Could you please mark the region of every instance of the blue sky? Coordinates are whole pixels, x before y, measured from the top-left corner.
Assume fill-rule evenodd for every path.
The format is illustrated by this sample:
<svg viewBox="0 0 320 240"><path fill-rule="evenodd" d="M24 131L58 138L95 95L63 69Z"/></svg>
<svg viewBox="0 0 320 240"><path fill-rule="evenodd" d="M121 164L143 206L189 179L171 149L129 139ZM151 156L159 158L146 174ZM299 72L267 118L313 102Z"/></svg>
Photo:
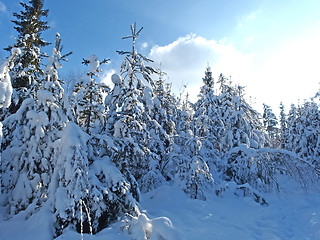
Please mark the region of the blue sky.
<svg viewBox="0 0 320 240"><path fill-rule="evenodd" d="M213 0L193 1L151 0L90 0L47 0L44 5L49 11L48 21L51 28L44 36L47 41L54 42L55 32L60 32L66 51L75 52L64 65L63 74L85 71L85 67L81 66L81 59L95 53L100 58L111 58L112 63L105 67L105 78L107 82L111 72L117 72L122 58L116 54L116 50L125 50L130 48L130 41L120 39L129 33L130 23L137 22L137 27L145 27L137 44L141 52L153 58L157 64L161 63L176 91L185 83L191 95L195 100L206 65L210 63L215 76L222 72L231 77L233 81L247 86L247 93L256 99L259 104L264 102L277 109L280 101L288 105L292 102L297 103L297 99L304 99L310 97L319 89L320 75L319 71L320 41L320 1L316 0L281 0L246 0L242 1L234 0L217 1ZM16 33L11 22L13 12L21 10L18 0L0 0L0 48L13 43ZM4 51L0 51L0 57L4 58L8 54ZM51 53L50 46L47 52Z"/></svg>

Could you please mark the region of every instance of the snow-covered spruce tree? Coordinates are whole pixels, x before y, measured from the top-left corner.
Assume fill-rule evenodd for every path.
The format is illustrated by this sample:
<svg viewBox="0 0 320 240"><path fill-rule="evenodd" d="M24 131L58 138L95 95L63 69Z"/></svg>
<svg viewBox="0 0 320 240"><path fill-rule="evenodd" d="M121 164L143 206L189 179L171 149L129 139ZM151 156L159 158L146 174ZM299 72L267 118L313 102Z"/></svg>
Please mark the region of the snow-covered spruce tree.
<svg viewBox="0 0 320 240"><path fill-rule="evenodd" d="M11 81L9 73L10 70L13 66L14 59L17 55L21 53L19 49L13 48L11 52L11 56L0 64L0 109L8 108L10 106L11 102L12 88ZM2 175L1 166L2 162L0 156L0 205L2 205L2 183L1 185L2 179ZM2 124L0 121L0 143L2 140Z"/></svg>
<svg viewBox="0 0 320 240"><path fill-rule="evenodd" d="M259 178L256 175L260 173L251 168L257 164L256 170L262 167L257 159L252 159L250 151L253 150L259 149L265 145L265 135L263 131L263 126L259 118L259 114L248 104L244 98L244 89L240 86L232 86L232 84L227 82L223 75L221 75L219 80L221 92L219 96L219 109L224 126L224 131L222 141L222 148L225 167L224 166L223 174L226 180L230 180L234 181L238 184L242 184L249 183L255 185L255 181Z"/></svg>
<svg viewBox="0 0 320 240"><path fill-rule="evenodd" d="M271 147L275 147L275 148L279 147L280 143L279 144L280 139L279 134L278 121L275 115L272 111L271 107L265 104L263 104L263 122L264 128L267 133L269 144Z"/></svg>
<svg viewBox="0 0 320 240"><path fill-rule="evenodd" d="M295 126L295 131L296 135L293 144L292 149L299 157L311 160L313 162L319 164L319 160L320 154L319 149L320 137L320 133L319 129L320 125L320 114L318 105L315 102L311 101L309 102L305 102L303 106L299 107L299 116L292 125Z"/></svg>
<svg viewBox="0 0 320 240"><path fill-rule="evenodd" d="M173 180L175 184L182 188L186 193L188 195L192 198L205 200L206 196L205 192L213 182L212 176L206 163L202 157L198 154L201 148L201 142L199 137L195 136L192 127L193 109L187 97L181 108L177 109L176 117L176 129L177 133L174 139L174 146L172 151L169 156L169 161L167 169L167 178Z"/></svg>
<svg viewBox="0 0 320 240"><path fill-rule="evenodd" d="M196 134L201 137L206 137L209 135L215 136L214 131L209 131L212 129L209 129L211 124L211 121L214 121L214 117L212 118L208 112L210 111L210 113L214 110L216 106L215 105L213 110L211 104L215 104L215 99L214 90L213 85L214 87L214 81L210 67L208 65L205 72L205 76L203 80L204 85L202 86L200 90L200 94L198 96L198 100L195 104L195 108L194 121Z"/></svg>
<svg viewBox="0 0 320 240"><path fill-rule="evenodd" d="M22 105L16 113L9 116L3 123L4 137L2 143L2 157L1 172L2 176L1 183L2 191L7 196L5 204L7 206L9 217L26 209L26 216L33 214L48 198L48 187L51 180L53 171L55 165L53 157L55 141L59 138L59 133L64 127L67 121L66 112L63 99L63 91L57 73L57 69L61 66L59 61L63 59L59 51L55 46L52 57L48 57L48 63L43 78L34 83L33 88L35 94L24 100Z"/></svg>
<svg viewBox="0 0 320 240"><path fill-rule="evenodd" d="M293 104L291 104L290 109L288 113L287 120L287 138L285 144L285 149L289 151L294 151L296 145L296 141L299 136L297 136L297 126L298 112L297 107Z"/></svg>
<svg viewBox="0 0 320 240"><path fill-rule="evenodd" d="M41 48L49 44L41 36L43 32L49 28L46 21L41 20L48 15L48 10L43 9L44 0L30 0L29 3L19 3L24 9L18 13L13 13L13 16L17 19L12 21L16 26L14 27L18 33L17 42L5 49L10 51L13 48L19 48L22 53L14 61L15 66L10 73L13 89L14 87L13 102L9 111L12 113L16 112L24 99L28 97L29 93L27 90L31 87L33 83L39 79L43 72L41 68L41 58L45 55L41 52Z"/></svg>
<svg viewBox="0 0 320 240"><path fill-rule="evenodd" d="M318 168L320 165L320 114L319 105L317 104L313 101L310 102L305 104L306 109L303 115L304 116L302 120L303 121L304 121L306 126L305 131L306 136L308 145L307 146L307 154L310 159L312 159L313 164L315 162Z"/></svg>
<svg viewBox="0 0 320 240"><path fill-rule="evenodd" d="M134 198L132 197L130 185L120 172L107 156L99 156L91 151L91 147L92 141L90 139L96 136L86 134L79 126L72 122L68 122L66 126L61 133L60 138L56 142L55 156L56 164L50 188L51 193L50 198L53 202L55 219L55 231L56 236L62 235L64 228L71 227L81 233L96 233L103 229L127 213L137 216L138 210Z"/></svg>
<svg viewBox="0 0 320 240"><path fill-rule="evenodd" d="M220 140L222 140L222 144L221 148L223 152L225 152L235 147L238 147L244 145L248 147L256 149L262 147L265 142L265 136L263 132L263 127L260 121L260 117L259 113L252 108L247 102L244 97L245 95L243 87L239 86L232 86L231 82L228 83L224 76L220 75L218 82L220 85L221 92L219 96L219 110L221 118L224 124L224 137Z"/></svg>
<svg viewBox="0 0 320 240"><path fill-rule="evenodd" d="M143 99L146 104L145 111L148 115L149 120L145 123L150 137L147 143L147 147L148 151L147 155L149 164L149 171L143 178L141 182L141 190L145 192L164 184L166 175L166 166L169 160L168 156L172 149L173 139L175 132L175 124L173 121L173 116L175 112L175 98L170 94L170 89L166 87L164 79L163 78L164 74L159 68L159 79L155 83L153 90L154 96L152 97L152 92L146 92ZM147 104L148 100L151 104ZM152 99L152 102L149 100Z"/></svg>
<svg viewBox="0 0 320 240"><path fill-rule="evenodd" d="M142 123L144 127L137 127L137 134L142 134L144 139L139 139L140 143L136 149L142 149L139 154L141 154L140 158L145 162L145 175L138 177L141 190L145 192L162 184L164 180L160 173L165 165L167 151L169 151L171 143L170 134L174 129L172 120L165 122L164 118L167 118L165 111L161 108L164 103L164 98L160 97L160 94L153 97L152 89L145 87L143 95L135 95L137 99L135 103L140 105L138 109L140 111L139 114L127 112L123 111L126 109L131 111L126 104L128 104L125 97L129 90L128 86L121 76L114 74L112 77L114 87L111 92L106 98L106 105L108 108L106 119L107 119L106 132L110 134L115 141L117 147L114 156L119 159L119 146L127 147L124 141L129 141L129 149L134 148L134 143L130 143L131 139L127 137L123 138L130 129L125 125L130 121L122 121L124 115L129 120L134 120L133 124ZM128 171L129 167L125 167L122 171ZM141 169L134 169L134 171L141 171ZM169 103L167 107L171 109ZM169 93L168 95L163 97L169 97Z"/></svg>
<svg viewBox="0 0 320 240"><path fill-rule="evenodd" d="M153 100L154 104L154 108L152 112L153 116L152 118L156 120L162 127L169 136L174 135L175 129L174 117L176 113L177 107L177 100L173 95L171 89L171 83L167 83L163 78L165 74L160 68L158 71L159 75L159 79L155 82L154 91L154 96Z"/></svg>
<svg viewBox="0 0 320 240"><path fill-rule="evenodd" d="M93 233L100 231L126 214L137 215L139 212L135 198L138 191L130 178L128 181L126 172L122 173L108 155L99 154L103 157L90 157L89 174L89 180L90 184L87 207L82 211L89 209L90 213L86 217L89 228L84 229L84 232L89 232L92 230ZM78 231L80 230L78 221ZM112 149L110 145L108 149ZM90 216L91 220L87 218Z"/></svg>
<svg viewBox="0 0 320 240"><path fill-rule="evenodd" d="M39 83L36 88L37 92L42 92L50 97L44 100L49 105L55 104L55 110L44 105L44 108L48 108L47 115L48 121L46 129L44 129L44 134L51 138L44 139L50 154L47 156L49 169L47 169L48 179L44 189L46 193L45 197L49 199L49 203L54 214L54 227L57 235L61 234L63 229L70 224L80 224L80 219L85 219L84 222L88 223L87 218L80 216L81 209L80 205L85 209L88 197L87 196L89 187L88 174L87 137L74 123L69 121L75 118L69 116L64 92L60 84L62 82L59 78L58 73L58 69L62 67L61 61L67 61L66 57L72 53L61 55L62 48L60 36L57 32L52 56L48 57L48 64L44 70L45 74L44 80ZM34 105L37 106L37 97ZM54 100L57 102L49 103ZM42 163L39 163L40 168Z"/></svg>
<svg viewBox="0 0 320 240"><path fill-rule="evenodd" d="M280 137L280 145L281 149L285 149L286 143L287 145L288 137L287 119L287 117L284 108L284 106L282 102L280 104L280 120L279 118L280 123L280 127L279 131Z"/></svg>
<svg viewBox="0 0 320 240"><path fill-rule="evenodd" d="M90 66L90 70L87 75L89 76L88 82L82 81L76 85L76 109L78 122L82 129L73 126L69 132L78 132L78 137L74 144L78 141L83 142L82 144L71 145L72 149L81 148L76 151L82 153L77 157L83 165L69 164L73 168L77 167L79 182L88 183L87 188L84 184L83 187L70 189L69 198L75 199L76 195L78 200L69 205L65 210L68 214L60 218L59 222L64 224L57 233L61 233L62 229L70 224L76 227L79 232L95 233L101 230L115 221L120 217L127 213L136 215L138 211L132 194L137 192L136 186L130 184L111 160L114 150L114 142L105 123L105 109L102 101L104 90L108 90L106 86L96 83L95 79L100 71L99 66L107 60L100 62L94 55L85 60ZM71 177L68 182L75 182ZM110 116L114 113L112 108ZM70 184L66 182L66 188ZM86 140L84 145L83 137ZM113 75L113 80L117 86ZM76 155L71 155L73 159ZM61 144L65 144L63 140ZM100 133L103 129L103 134Z"/></svg>
<svg viewBox="0 0 320 240"><path fill-rule="evenodd" d="M104 148L104 152L101 154L108 156L126 177L127 181L129 181L131 191L136 200L139 200L139 192L138 183L129 168L132 168L131 161L138 161L142 159L143 151L143 147L132 139L130 131L135 132L141 130L141 126L131 115L127 115L127 112L123 112L129 107L124 104L130 103L126 100L128 92L128 89L124 81L121 76L117 74L112 74L112 82L114 83L114 87L106 97L105 100L105 105L107 109L106 118L106 124L102 133L104 136L100 139L101 143ZM141 166L137 165L136 171L138 171ZM136 103L132 101L131 103ZM128 163L127 160L130 160Z"/></svg>
<svg viewBox="0 0 320 240"><path fill-rule="evenodd" d="M124 39L132 38L132 50L127 52L123 51L118 51L119 54L124 55L125 59L121 68L121 74L123 78L117 75L112 76L115 84L114 88L111 93L106 99L106 103L109 107L107 118L108 122L107 127L112 134L116 145L116 153L114 153L113 160L119 168L127 177L131 184L136 185L135 180L140 182L141 187L147 190L150 186L141 186L145 183L162 181L160 172L159 159L155 151L151 151L148 147L152 148L152 142L150 129L156 132L162 132L161 127L150 115L153 108L153 89L154 83L150 75L157 71L145 64L153 61L137 52L135 48L136 39L141 32L142 28L137 31L135 23L131 25L131 35L123 38ZM149 180L144 179L149 171L154 171L153 176L157 179ZM114 109L116 105L117 111L111 113L110 109ZM138 193L134 197L138 197Z"/></svg>
<svg viewBox="0 0 320 240"><path fill-rule="evenodd" d="M317 167L319 159L319 112L318 105L311 101L305 103L297 108L295 105L292 105L287 118L284 112L284 108L282 104L280 106L280 123L281 149L261 149L261 154L259 156L265 157L261 161L262 164L268 163L264 170L272 168L271 174L275 173L289 176L297 181L304 190L313 190L318 188L318 183L319 179ZM278 190L282 189L281 182L277 182L277 177L272 175L271 182L275 183Z"/></svg>
<svg viewBox="0 0 320 240"><path fill-rule="evenodd" d="M101 132L105 122L104 117L105 113L104 112L103 95L107 93L109 89L105 84L96 82L100 72L103 71L99 67L103 64L109 62L105 58L101 63L95 55L92 55L86 59L83 59L83 64L89 65L90 69L87 73L87 78L82 80L75 84L74 88L75 100L75 108L76 120L80 127L87 133L96 133Z"/></svg>
<svg viewBox="0 0 320 240"><path fill-rule="evenodd" d="M124 55L125 59L122 64L121 69L121 74L128 82L129 87L143 88L145 85L144 81L153 86L154 84L150 74L157 73L155 69L149 66L146 66L145 63L149 63L153 61L145 56L137 52L135 45L136 40L143 28L141 28L137 31L136 27L136 23L134 23L130 26L131 28L131 35L121 38L126 39L132 38L132 47L131 51L117 51L120 55Z"/></svg>
<svg viewBox="0 0 320 240"><path fill-rule="evenodd" d="M210 67L208 66L205 72L205 76L203 80L204 85L201 87L200 93L198 96L198 101L194 105L194 111L195 111L193 123L194 124L195 134L201 138L202 146L200 153L203 158L207 159L208 163L211 167L219 165L219 161L221 148L221 140L223 136L224 130L224 125L221 119L221 114L219 111L219 100L217 95L215 95L214 86L214 81Z"/></svg>
<svg viewBox="0 0 320 240"><path fill-rule="evenodd" d="M49 190L50 193L49 198L53 203L53 210L55 218L54 228L57 236L62 234L63 229L71 225L77 226L80 231L90 232L91 223L91 218L88 207L89 203L89 192L90 188L89 179L89 167L88 148L87 144L88 140L88 135L83 132L74 122L68 122L60 134L58 139L55 143L55 149L53 158L55 161L54 170L51 183Z"/></svg>

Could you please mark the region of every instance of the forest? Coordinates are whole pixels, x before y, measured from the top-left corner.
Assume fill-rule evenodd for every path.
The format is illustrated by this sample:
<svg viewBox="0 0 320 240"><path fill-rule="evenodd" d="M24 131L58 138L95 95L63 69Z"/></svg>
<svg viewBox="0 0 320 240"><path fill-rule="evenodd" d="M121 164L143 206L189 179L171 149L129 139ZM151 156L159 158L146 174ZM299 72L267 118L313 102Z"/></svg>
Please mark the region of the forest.
<svg viewBox="0 0 320 240"><path fill-rule="evenodd" d="M23 216L26 220L44 210L51 213L52 238L59 237L67 228L82 233L96 234L121 219L126 219L127 229L141 215L140 196L162 186L177 186L190 198L204 201L212 195L223 198L227 191L241 198L248 197L260 205L269 205L262 193L286 191L286 186L282 181L283 177L292 179L298 187L306 191L319 191L320 168L320 113L318 103L320 92L300 105L292 105L288 111L280 102L280 116L276 116L270 106L264 104L262 114L255 110L247 100L244 87L237 85L221 73L218 79L214 79L210 66L204 66L203 83L197 102L191 102L187 96L172 94L171 83L165 80L165 73L160 69L154 68L151 59L139 53L136 47L136 40L143 31L134 22L130 27L129 35L123 38L127 41L129 50L117 51L124 59L119 72L112 75L112 87L98 81L102 65L108 63L109 59L99 60L94 54L82 61L88 72L70 85L59 74L59 70L72 52L63 52L61 37L57 32L51 55L42 51L49 43L41 36L49 27L45 19L50 11L43 9L43 0L30 0L29 3L21 3L21 13L13 13L15 28L17 32L16 42L5 48L9 56L0 64L0 97L2 132L0 173L1 181L0 203L4 211L2 218L11 219L18 215ZM158 232L159 236L150 239L167 239ZM145 231L145 239L149 239L149 232Z"/></svg>

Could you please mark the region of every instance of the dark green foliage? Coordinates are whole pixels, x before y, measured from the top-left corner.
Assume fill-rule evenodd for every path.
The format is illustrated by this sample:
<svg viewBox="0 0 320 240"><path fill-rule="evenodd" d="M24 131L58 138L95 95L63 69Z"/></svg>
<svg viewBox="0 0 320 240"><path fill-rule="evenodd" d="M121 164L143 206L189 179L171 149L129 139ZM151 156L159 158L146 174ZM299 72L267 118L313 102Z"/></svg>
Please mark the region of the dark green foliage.
<svg viewBox="0 0 320 240"><path fill-rule="evenodd" d="M76 103L75 109L76 115L76 120L80 127L87 133L95 133L99 132L103 128L105 120L104 119L104 113L103 94L108 93L109 89L106 85L97 83L96 79L101 71L100 66L108 62L105 58L101 63L98 59L94 54L87 59L83 59L83 65L89 65L90 69L87 73L87 79L80 80L74 87L74 91Z"/></svg>
<svg viewBox="0 0 320 240"><path fill-rule="evenodd" d="M147 81L152 87L153 81L151 78L151 74L156 73L155 69L149 66L146 66L145 63L153 62L152 60L141 54L137 52L135 46L136 40L143 28L141 28L137 31L136 27L136 23L134 23L130 26L131 28L131 35L121 38L126 39L132 38L132 51L117 51L120 55L124 55L125 59L122 64L121 69L121 74L123 75L124 79L128 78L129 88L131 88L134 84L138 84L134 87L138 87L142 84L141 74L143 79Z"/></svg>
<svg viewBox="0 0 320 240"><path fill-rule="evenodd" d="M263 110L264 108L263 117L263 124L266 132L267 132L269 139L269 143L271 147L278 147L280 139L279 134L278 121L275 115L272 111L271 107L265 104L263 104Z"/></svg>
<svg viewBox="0 0 320 240"><path fill-rule="evenodd" d="M213 89L214 87L214 80L212 76L212 72L210 66L207 66L205 73L205 77L203 79L204 84L210 89Z"/></svg>
<svg viewBox="0 0 320 240"><path fill-rule="evenodd" d="M14 13L13 16L17 19L12 21L16 26L14 27L18 33L17 42L13 45L5 49L9 50L13 47L17 47L21 49L22 53L20 57L15 60L15 67L12 74L12 84L14 88L30 87L30 86L43 72L41 68L41 58L43 55L41 52L40 48L50 44L41 37L43 31L50 29L46 21L40 20L44 17L47 17L49 11L43 9L44 0L30 0L29 4L23 3L19 3L24 9L18 13Z"/></svg>
<svg viewBox="0 0 320 240"><path fill-rule="evenodd" d="M287 117L284 110L284 106L282 102L280 104L280 127L279 131L280 137L280 147L283 149L285 149L285 146L288 138L287 133L288 135L287 121Z"/></svg>

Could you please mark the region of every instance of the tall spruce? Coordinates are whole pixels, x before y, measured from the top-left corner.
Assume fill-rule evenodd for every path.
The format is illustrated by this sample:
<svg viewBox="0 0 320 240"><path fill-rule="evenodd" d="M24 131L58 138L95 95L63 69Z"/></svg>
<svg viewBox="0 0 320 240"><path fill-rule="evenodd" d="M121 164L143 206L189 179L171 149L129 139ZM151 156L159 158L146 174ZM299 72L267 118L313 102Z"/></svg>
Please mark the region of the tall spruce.
<svg viewBox="0 0 320 240"><path fill-rule="evenodd" d="M319 133L320 119L319 106L313 101L307 101L301 106L299 106L297 110L298 114L293 123L292 126L290 125L291 132L296 134L292 136L291 146L291 150L298 154L302 158L309 159L311 162L319 164L319 158L320 154L319 149L319 139L320 131Z"/></svg>
<svg viewBox="0 0 320 240"><path fill-rule="evenodd" d="M149 171L143 178L141 181L141 190L145 192L165 184L165 180L166 172L165 168L168 161L168 156L172 149L174 130L174 123L171 118L172 114L175 110L174 104L174 100L170 94L169 90L165 86L165 82L163 78L164 74L160 68L159 71L159 78L154 85L149 91L145 91L144 97L142 99L145 106L145 110L144 113L146 121L146 128L149 134L149 138L146 146L148 150L146 156L148 160Z"/></svg>
<svg viewBox="0 0 320 240"><path fill-rule="evenodd" d="M103 64L107 63L110 60L104 59L101 63L95 55L92 55L86 59L83 59L83 64L88 65L90 69L87 73L87 78L84 79L75 84L74 88L75 100L75 106L76 120L80 127L87 133L97 133L101 131L105 122L104 117L104 109L103 96L108 92L109 88L105 84L101 83L97 83L97 78L99 77L99 73L102 71L100 67Z"/></svg>
<svg viewBox="0 0 320 240"><path fill-rule="evenodd" d="M13 103L10 109L10 112L15 112L20 106L22 102L27 96L29 93L26 91L33 85L35 81L38 81L43 73L41 66L41 60L44 55L41 50L41 48L50 44L42 38L42 33L49 28L46 21L41 20L48 16L48 10L43 10L44 0L30 0L29 3L20 3L23 9L18 13L13 13L13 16L17 19L12 21L16 26L14 27L18 33L16 43L4 49L9 51L13 48L20 48L21 52L21 55L15 59L15 66L10 73L11 75L12 85L15 90L13 97Z"/></svg>
<svg viewBox="0 0 320 240"><path fill-rule="evenodd" d="M227 81L223 75L220 75L219 80L221 92L219 96L219 103L220 117L224 124L224 128L225 128L222 140L222 151L226 152L227 151L235 147L238 147L242 145L246 145L248 147L257 149L263 146L265 142L265 136L263 133L263 127L260 121L260 117L259 113L252 108L244 98L245 94L244 88L238 85L234 86L232 85L231 81Z"/></svg>
<svg viewBox="0 0 320 240"><path fill-rule="evenodd" d="M269 139L269 143L271 147L278 147L280 139L279 138L279 134L278 121L275 115L272 111L271 107L265 104L263 104L263 123L265 130L267 133Z"/></svg>
<svg viewBox="0 0 320 240"><path fill-rule="evenodd" d="M285 149L290 151L294 151L296 145L296 141L298 141L297 137L299 137L297 133L297 128L298 110L296 106L297 105L291 104L290 109L288 113L287 120L287 135L288 137L285 143Z"/></svg>
<svg viewBox="0 0 320 240"><path fill-rule="evenodd" d="M219 107L219 118L223 121L224 127L223 136L221 140L221 148L223 152L224 166L223 173L224 179L235 181L237 184L252 183L257 180L257 173L251 171L253 165L260 164L258 159L252 159L247 153L251 151L255 151L263 147L265 143L265 136L259 113L252 108L245 99L245 95L244 88L238 85L234 85L221 74L218 81L220 84Z"/></svg>
<svg viewBox="0 0 320 240"><path fill-rule="evenodd" d="M150 168L150 156L153 156L148 148L148 143L150 136L147 125L151 123L150 113L153 103L153 89L154 83L150 75L157 71L145 64L153 61L137 52L135 45L136 40L142 29L137 30L135 23L131 25L131 35L122 39L132 39L132 47L131 51L118 51L119 54L124 56L124 60L121 66L120 76L116 74L111 77L114 84L114 88L106 99L106 104L109 109L106 119L108 120L106 128L113 136L116 151L113 155L112 159L131 184L132 189L136 189L134 196L139 199L139 191L137 181L142 183L142 179L146 174Z"/></svg>
<svg viewBox="0 0 320 240"><path fill-rule="evenodd" d="M185 192L188 195L192 198L206 200L206 189L210 187L213 182L212 176L209 170L209 168L205 160L201 157L199 153L202 144L199 137L195 135L194 126L192 125L193 117L193 105L188 101L188 94L185 100L177 110L175 118L176 124L176 130L177 132L174 138L174 142L173 149L169 156L169 168L166 175L169 176L177 186L181 187Z"/></svg>
<svg viewBox="0 0 320 240"><path fill-rule="evenodd" d="M285 149L286 143L287 145L288 138L288 134L287 117L285 111L285 109L283 104L281 101L280 106L280 120L279 118L280 123L280 127L279 131L280 135L280 143L281 149Z"/></svg>
<svg viewBox="0 0 320 240"><path fill-rule="evenodd" d="M203 147L201 152L211 159L215 158L217 151L221 151L221 140L223 135L224 127L220 114L219 109L219 101L218 97L215 93L214 86L214 80L212 76L211 68L208 66L205 72L205 76L203 79L203 85L198 96L198 101L195 103L194 108L195 111L194 118L195 131L196 135L202 138Z"/></svg>
<svg viewBox="0 0 320 240"><path fill-rule="evenodd" d="M55 159L53 158L55 150L55 142L59 137L59 133L64 127L67 121L66 110L63 97L64 92L56 70L61 67L60 62L62 58L59 50L55 48L52 57L48 57L48 62L44 76L41 80L35 82L35 94L26 99L16 113L11 115L3 121L4 138L2 144L2 159L1 170L2 178L1 184L3 193L7 196L5 204L8 209L8 214L12 216L24 210L27 210L27 217L36 212L48 198L49 194L49 187L54 169L55 165Z"/></svg>

